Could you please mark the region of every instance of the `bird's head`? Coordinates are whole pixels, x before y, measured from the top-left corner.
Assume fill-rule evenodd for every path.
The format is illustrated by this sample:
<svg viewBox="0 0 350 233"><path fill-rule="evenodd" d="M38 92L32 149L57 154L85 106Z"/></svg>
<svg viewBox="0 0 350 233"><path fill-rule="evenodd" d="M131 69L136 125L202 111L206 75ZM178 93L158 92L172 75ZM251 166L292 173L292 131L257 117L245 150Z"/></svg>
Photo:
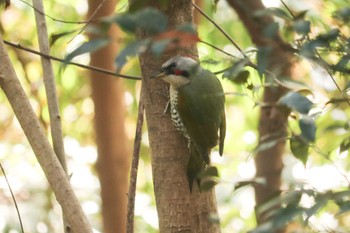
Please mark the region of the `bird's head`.
<svg viewBox="0 0 350 233"><path fill-rule="evenodd" d="M168 60L162 65L160 73L155 76L154 78L161 78L165 81L169 83L176 88L178 88L189 83L193 77L199 66L198 62L188 57L177 56Z"/></svg>

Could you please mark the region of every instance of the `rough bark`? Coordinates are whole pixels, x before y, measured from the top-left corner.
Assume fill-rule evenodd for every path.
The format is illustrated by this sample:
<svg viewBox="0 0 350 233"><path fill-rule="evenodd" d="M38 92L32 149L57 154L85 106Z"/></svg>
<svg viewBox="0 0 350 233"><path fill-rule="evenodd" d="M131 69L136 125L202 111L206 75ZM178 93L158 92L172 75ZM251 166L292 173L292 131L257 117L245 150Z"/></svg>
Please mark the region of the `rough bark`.
<svg viewBox="0 0 350 233"><path fill-rule="evenodd" d="M76 196L75 195L69 182L68 178L59 162L36 116L18 79L4 46L3 40L0 33L0 85L10 103L13 110L29 142L40 165L43 170L50 185L55 195L63 210L63 212L71 228L74 233L92 233L92 230Z"/></svg>
<svg viewBox="0 0 350 233"><path fill-rule="evenodd" d="M92 97L95 107L95 125L96 141L98 149L98 158L96 167L101 186L102 211L104 232L109 233L126 232L127 196L129 164L130 164L130 157L125 130L125 117L124 94L123 81L108 75L95 72L91 72L91 77ZM114 63L114 59L117 53L117 43L112 43L102 49L91 54L91 65L109 70L115 70ZM88 17L94 14L94 18L97 18L113 14L117 1L115 0L98 1L94 0L89 0L89 6ZM111 27L109 34L112 38L118 33L115 27ZM89 38L94 38L91 34Z"/></svg>
<svg viewBox="0 0 350 233"><path fill-rule="evenodd" d="M194 187L194 190L190 194L186 173L186 166L188 159L189 153L186 140L177 132L171 121L169 113L162 115L169 99L164 96L168 87L165 83L158 80L150 80L150 77L158 71L165 60L177 54L185 54L197 57L197 52L195 47L191 47L188 52L180 51L169 53L158 59L148 52L144 53L140 56L141 69L143 78L142 85L143 94L149 138L152 155L152 167L154 187L157 209L159 220L159 229L161 233L174 232L194 232L211 233L220 232L219 225L210 222L209 218L210 214L217 214L217 210L214 190L207 192L199 192L198 188ZM182 24L192 22L193 16L191 1L187 0L179 0L177 1L169 1L169 5L161 7L156 3L159 1L148 1L154 6L162 10L169 18L169 27L172 28ZM144 37L144 33L140 33L140 37Z"/></svg>
<svg viewBox="0 0 350 233"><path fill-rule="evenodd" d="M288 113L286 111L273 106L286 91L283 87L264 87L263 102L273 107L262 107L260 111L259 128L259 143L261 144L267 141L279 140L277 144L271 148L263 151L258 152L255 158L256 170L256 177L263 178L266 180L266 185L259 184L255 185L255 197L257 207L272 198L279 194L281 183L281 172L283 168L282 157L284 151L286 130ZM254 16L254 12L265 8L260 0L226 0L234 9L245 26L253 41L257 47L268 47L272 49L270 54L267 59L268 63L267 69L273 73L277 77L291 77L291 70L293 62L291 53L287 51L288 46L286 45L278 34L273 37L267 37L264 31L268 25L274 22L273 18L269 16L264 16L258 18ZM258 225L268 220L265 213L261 213L257 211L257 217Z"/></svg>

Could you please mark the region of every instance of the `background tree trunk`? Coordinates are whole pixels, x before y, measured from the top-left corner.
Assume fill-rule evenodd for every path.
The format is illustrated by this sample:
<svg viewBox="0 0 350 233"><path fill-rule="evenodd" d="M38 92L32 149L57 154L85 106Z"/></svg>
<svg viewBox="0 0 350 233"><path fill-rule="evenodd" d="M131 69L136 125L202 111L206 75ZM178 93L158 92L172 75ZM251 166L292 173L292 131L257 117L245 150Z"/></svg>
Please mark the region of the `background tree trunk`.
<svg viewBox="0 0 350 233"><path fill-rule="evenodd" d="M160 68L162 63L167 59L178 54L184 54L198 57L195 46L186 51L179 51L164 55L162 59L158 59L149 52L144 53L140 56L140 60L143 80L142 84L147 124L151 150L152 150L152 167L154 187L157 209L159 220L159 229L161 233L168 232L192 232L211 233L220 232L219 225L209 221L210 214L217 214L217 210L214 190L200 193L197 187L190 193L186 173L186 166L189 154L186 141L175 128L171 121L169 113L163 114L168 98L163 96L167 93L168 85L164 82L157 80L150 80L150 76L154 75ZM172 29L181 24L190 23L193 21L193 14L190 0L180 0L176 1L170 1L166 7L157 5L158 1L148 1L161 10L169 17L169 28ZM140 38L145 36L141 31Z"/></svg>
<svg viewBox="0 0 350 233"><path fill-rule="evenodd" d="M285 93L286 89L279 87L264 87L263 102L273 107L262 107L260 111L259 128L259 144L269 141L278 140L277 144L269 149L258 152L255 158L256 168L256 177L260 177L266 179L266 185L259 184L255 185L255 197L257 207L280 193L281 177L281 172L283 168L282 157L284 151L287 122L288 113L284 110L273 106L279 99ZM271 49L270 55L267 58L267 69L272 72L277 77L291 77L292 59L291 53L286 52L287 45L282 40L278 34L273 37L267 37L264 30L275 21L269 16L258 17L253 16L256 11L266 9L260 0L226 0L237 13L245 26L257 48L267 47ZM261 213L257 211L257 217L258 225L268 220L265 213ZM266 79L268 81L268 74Z"/></svg>
<svg viewBox="0 0 350 233"><path fill-rule="evenodd" d="M95 123L96 141L98 149L98 158L96 166L101 186L102 210L104 233L124 233L126 230L126 214L128 182L128 177L130 158L124 124L125 114L123 82L119 79L101 73L91 72L91 78L92 96L95 107ZM102 49L91 54L91 65L110 70L114 70L114 59L117 53L117 43L112 43ZM117 0L105 0L99 9L98 8L103 1L89 0L89 5L88 18L97 10L94 18L110 15L114 13ZM112 27L109 33L112 39L117 33L116 28Z"/></svg>

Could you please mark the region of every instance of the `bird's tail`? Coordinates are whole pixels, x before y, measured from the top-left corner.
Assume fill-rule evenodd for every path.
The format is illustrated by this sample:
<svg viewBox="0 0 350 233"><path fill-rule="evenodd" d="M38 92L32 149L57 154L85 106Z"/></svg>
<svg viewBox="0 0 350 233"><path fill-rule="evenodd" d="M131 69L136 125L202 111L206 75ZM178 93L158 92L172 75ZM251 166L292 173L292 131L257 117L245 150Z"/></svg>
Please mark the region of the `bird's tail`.
<svg viewBox="0 0 350 233"><path fill-rule="evenodd" d="M196 179L197 184L200 190L200 181L201 183L200 177L199 175L204 171L206 164L206 162L204 161L202 156L195 145L194 145L192 141L190 144L190 155L189 160L187 166L187 173L189 185L190 192L192 192L193 184L193 183Z"/></svg>

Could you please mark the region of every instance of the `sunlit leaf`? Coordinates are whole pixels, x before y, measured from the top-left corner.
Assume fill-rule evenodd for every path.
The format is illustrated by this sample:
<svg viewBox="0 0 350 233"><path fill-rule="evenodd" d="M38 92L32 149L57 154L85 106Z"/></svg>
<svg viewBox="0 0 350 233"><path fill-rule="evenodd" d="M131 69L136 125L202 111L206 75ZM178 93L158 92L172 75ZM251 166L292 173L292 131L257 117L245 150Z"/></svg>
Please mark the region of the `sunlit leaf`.
<svg viewBox="0 0 350 233"><path fill-rule="evenodd" d="M293 155L298 159L305 165L307 161L308 157L308 153L309 147L308 143L300 136L295 135L290 138L290 148Z"/></svg>
<svg viewBox="0 0 350 233"><path fill-rule="evenodd" d="M278 102L281 105L287 106L289 108L302 114L308 114L313 105L313 104L309 99L302 95L297 92L288 92L288 93L281 97Z"/></svg>
<svg viewBox="0 0 350 233"><path fill-rule="evenodd" d="M299 126L301 130L302 136L304 138L308 141L310 142L314 142L315 140L316 130L316 126L314 120L310 118L303 118L299 120Z"/></svg>
<svg viewBox="0 0 350 233"><path fill-rule="evenodd" d="M66 56L65 61L68 62L70 61L77 56L87 53L90 53L102 48L106 46L110 41L110 39L108 38L103 38L99 39L91 40L87 42L85 42L73 51Z"/></svg>

